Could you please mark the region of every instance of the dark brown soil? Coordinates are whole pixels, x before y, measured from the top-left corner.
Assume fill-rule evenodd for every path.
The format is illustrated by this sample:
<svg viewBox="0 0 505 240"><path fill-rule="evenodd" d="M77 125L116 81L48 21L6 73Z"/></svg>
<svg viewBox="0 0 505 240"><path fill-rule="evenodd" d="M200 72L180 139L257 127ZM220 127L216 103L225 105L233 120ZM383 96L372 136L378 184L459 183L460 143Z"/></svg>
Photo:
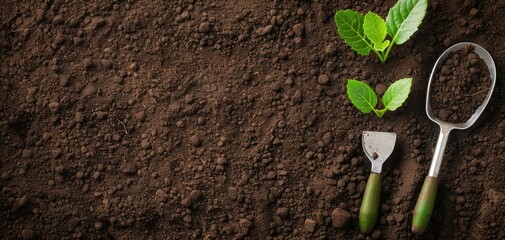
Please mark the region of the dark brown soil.
<svg viewBox="0 0 505 240"><path fill-rule="evenodd" d="M434 76L430 94L430 105L434 114L442 120L454 123L463 123L467 121L483 103L490 90L491 84L491 80L489 70L485 62L474 50L473 46L470 45L448 55L438 71Z"/></svg>
<svg viewBox="0 0 505 240"><path fill-rule="evenodd" d="M428 14L418 33L404 45L395 46L387 62L381 65L375 56L357 56L338 36L332 17L336 10L350 8L363 12L374 11L384 17L395 1L246 1L242 0L224 1L73 1L49 0L45 1L17 1L0 6L0 238L7 239L344 239L409 239L412 211L430 162L438 130L425 114L424 105L429 74L436 59L448 46L461 41L473 41L485 47L495 58L499 76L493 98L481 120L473 128L453 134L448 145L440 177L440 189L431 223L425 237L429 239L505 239L505 102L503 82L505 29L505 2L465 0L431 1ZM397 149L383 167L382 207L376 228L371 236L360 235L358 227L358 212L370 167L361 147L360 137L363 130L397 132ZM351 105L344 90L347 78L366 80L376 89L387 86L397 79L410 76L415 79L411 95L404 106L380 119L372 114L364 115Z"/></svg>

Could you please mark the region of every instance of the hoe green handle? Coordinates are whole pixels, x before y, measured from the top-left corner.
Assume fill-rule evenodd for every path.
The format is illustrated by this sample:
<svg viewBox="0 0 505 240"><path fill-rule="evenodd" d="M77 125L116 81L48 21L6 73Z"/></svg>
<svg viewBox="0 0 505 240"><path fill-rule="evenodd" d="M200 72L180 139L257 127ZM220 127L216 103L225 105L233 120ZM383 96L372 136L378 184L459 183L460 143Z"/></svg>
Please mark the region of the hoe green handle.
<svg viewBox="0 0 505 240"><path fill-rule="evenodd" d="M429 222L431 217L436 196L437 189L438 185L438 177L433 177L427 176L423 184L420 194L416 203L413 215L412 230L413 234L422 235L425 231Z"/></svg>
<svg viewBox="0 0 505 240"><path fill-rule="evenodd" d="M360 208L359 215L359 223L360 231L364 234L370 234L373 230L377 219L379 208L380 197L381 187L381 175L376 173L371 173L368 179L366 187Z"/></svg>

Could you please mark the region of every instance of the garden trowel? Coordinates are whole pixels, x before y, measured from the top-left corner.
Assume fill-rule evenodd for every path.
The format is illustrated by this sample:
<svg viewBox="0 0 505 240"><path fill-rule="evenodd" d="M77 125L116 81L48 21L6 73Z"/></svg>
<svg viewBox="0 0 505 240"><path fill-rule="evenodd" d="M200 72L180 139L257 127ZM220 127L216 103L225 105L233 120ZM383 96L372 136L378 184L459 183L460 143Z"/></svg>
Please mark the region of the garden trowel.
<svg viewBox="0 0 505 240"><path fill-rule="evenodd" d="M363 149L366 155L371 162L371 173L368 179L366 187L360 208L359 215L359 223L360 231L364 234L368 234L373 231L377 218L380 204L381 180L382 165L392 153L394 149L396 140L396 133L384 132L364 131L362 135L362 143Z"/></svg>

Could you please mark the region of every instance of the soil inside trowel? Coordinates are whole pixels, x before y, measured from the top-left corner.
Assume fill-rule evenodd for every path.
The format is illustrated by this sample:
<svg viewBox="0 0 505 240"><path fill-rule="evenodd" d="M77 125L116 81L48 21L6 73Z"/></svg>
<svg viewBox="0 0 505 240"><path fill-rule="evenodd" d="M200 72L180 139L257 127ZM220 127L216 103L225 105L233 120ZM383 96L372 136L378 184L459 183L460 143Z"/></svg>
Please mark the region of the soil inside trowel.
<svg viewBox="0 0 505 240"><path fill-rule="evenodd" d="M435 75L432 83L430 95L430 103L434 114L444 121L455 123L461 123L466 122L483 102L487 95L491 86L491 82L489 70L484 60L478 54L474 52L474 47L469 45L459 50L453 52L444 60L443 64Z"/></svg>

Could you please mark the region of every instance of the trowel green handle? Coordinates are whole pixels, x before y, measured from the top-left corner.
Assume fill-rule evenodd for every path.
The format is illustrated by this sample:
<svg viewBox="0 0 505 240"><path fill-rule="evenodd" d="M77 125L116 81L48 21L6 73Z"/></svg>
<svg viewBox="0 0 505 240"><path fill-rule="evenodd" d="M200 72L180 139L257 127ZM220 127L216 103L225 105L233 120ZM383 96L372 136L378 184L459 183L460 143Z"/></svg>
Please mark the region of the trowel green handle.
<svg viewBox="0 0 505 240"><path fill-rule="evenodd" d="M364 194L360 208L359 217L359 223L360 231L364 234L370 234L373 230L377 219L379 208L380 197L381 187L381 175L373 172L369 176Z"/></svg>
<svg viewBox="0 0 505 240"><path fill-rule="evenodd" d="M429 222L431 217L436 196L437 189L438 183L438 178L436 177L427 176L423 184L420 194L416 203L413 215L412 229L412 233L420 235L424 233Z"/></svg>

